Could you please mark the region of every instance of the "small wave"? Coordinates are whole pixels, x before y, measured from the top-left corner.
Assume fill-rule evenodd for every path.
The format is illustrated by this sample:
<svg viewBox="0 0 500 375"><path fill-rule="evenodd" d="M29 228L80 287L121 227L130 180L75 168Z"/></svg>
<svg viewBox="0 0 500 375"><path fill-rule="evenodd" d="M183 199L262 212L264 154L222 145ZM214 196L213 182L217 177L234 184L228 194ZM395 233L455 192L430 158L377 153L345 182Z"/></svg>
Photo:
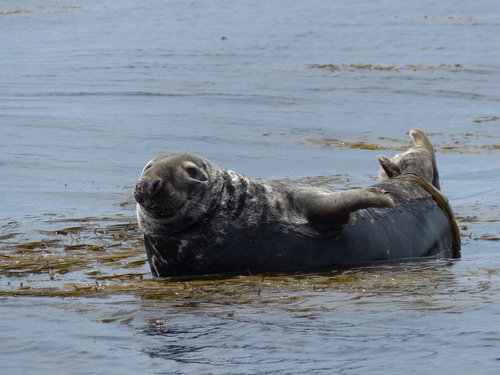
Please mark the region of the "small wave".
<svg viewBox="0 0 500 375"><path fill-rule="evenodd" d="M60 92L44 92L24 93L20 93L13 95L8 96L27 97L83 97L87 96L92 97L131 97L135 96L142 97L140 96L159 97L178 97L191 96L191 94L179 93L166 93L158 92L136 91L77 91L73 92L64 91Z"/></svg>
<svg viewBox="0 0 500 375"><path fill-rule="evenodd" d="M390 65L361 64L360 64L310 64L306 66L315 69L323 69L337 71L357 71L361 70L366 71L410 71L433 70L460 70L464 69L463 64L409 64L400 66Z"/></svg>
<svg viewBox="0 0 500 375"><path fill-rule="evenodd" d="M476 123L488 122L499 121L500 119L500 117L495 115L490 115L486 116L481 116L474 119L473 122Z"/></svg>

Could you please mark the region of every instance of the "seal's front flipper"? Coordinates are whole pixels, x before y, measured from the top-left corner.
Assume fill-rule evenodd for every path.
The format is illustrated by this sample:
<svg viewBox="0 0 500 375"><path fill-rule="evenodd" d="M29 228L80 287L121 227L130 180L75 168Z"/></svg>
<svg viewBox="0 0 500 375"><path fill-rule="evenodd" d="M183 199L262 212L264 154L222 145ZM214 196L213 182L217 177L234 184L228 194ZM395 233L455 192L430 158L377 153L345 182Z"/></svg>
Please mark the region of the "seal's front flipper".
<svg viewBox="0 0 500 375"><path fill-rule="evenodd" d="M381 170L379 172L379 178L382 180L390 179L391 178L401 175L401 170L399 166L393 161L389 159L383 155L378 155L377 158L381 166Z"/></svg>
<svg viewBox="0 0 500 375"><path fill-rule="evenodd" d="M377 208L393 207L394 203L391 198L379 191L367 188L362 189L354 189L342 191L329 192L303 189L295 193L293 198L295 205L307 219L310 224L314 226L325 227L336 227L343 224L349 220L350 213L358 210L372 207Z"/></svg>

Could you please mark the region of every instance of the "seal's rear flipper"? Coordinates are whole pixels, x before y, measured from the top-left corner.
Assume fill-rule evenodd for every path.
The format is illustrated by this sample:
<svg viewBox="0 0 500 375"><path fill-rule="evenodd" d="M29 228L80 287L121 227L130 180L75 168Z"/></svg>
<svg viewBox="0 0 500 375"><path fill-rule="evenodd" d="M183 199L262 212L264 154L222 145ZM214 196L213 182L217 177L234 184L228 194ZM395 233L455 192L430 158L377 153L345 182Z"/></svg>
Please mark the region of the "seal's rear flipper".
<svg viewBox="0 0 500 375"><path fill-rule="evenodd" d="M350 213L358 210L372 207L381 208L394 206L392 199L383 193L372 189L365 188L363 189L354 189L342 191L327 192L312 190L303 190L295 193L293 198L295 205L304 215L311 225L323 227L336 227L348 221Z"/></svg>
<svg viewBox="0 0 500 375"><path fill-rule="evenodd" d="M432 181L428 181L436 188L440 191L440 179L435 156L435 152L434 148L432 144L424 132L418 129L413 129L409 131L410 138L412 138L416 147L420 147L426 150L431 155L432 165Z"/></svg>
<svg viewBox="0 0 500 375"><path fill-rule="evenodd" d="M434 148L426 135L423 131L417 129L409 130L409 134L413 141L413 146L403 153L395 155L393 158L389 159L381 155L378 156L378 160L381 165L379 172L379 179L386 180L400 175L409 174L416 175L425 180L439 190L440 189L439 174L436 161Z"/></svg>
<svg viewBox="0 0 500 375"><path fill-rule="evenodd" d="M399 166L394 162L389 159L383 155L378 155L377 158L382 168L383 169L379 172L379 176L381 180L389 179L397 176L401 175L401 170ZM381 172L385 172L385 176L383 173Z"/></svg>

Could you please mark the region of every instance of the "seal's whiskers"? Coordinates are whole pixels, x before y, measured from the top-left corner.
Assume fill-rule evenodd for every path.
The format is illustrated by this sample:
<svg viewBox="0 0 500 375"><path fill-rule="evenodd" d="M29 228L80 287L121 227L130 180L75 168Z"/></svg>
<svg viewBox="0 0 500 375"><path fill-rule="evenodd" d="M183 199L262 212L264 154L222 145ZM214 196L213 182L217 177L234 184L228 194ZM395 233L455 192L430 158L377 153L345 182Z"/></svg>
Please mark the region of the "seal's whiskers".
<svg viewBox="0 0 500 375"><path fill-rule="evenodd" d="M181 198L185 201L197 206L199 206L204 213L207 214L208 212L206 205L195 201L191 199L185 198Z"/></svg>

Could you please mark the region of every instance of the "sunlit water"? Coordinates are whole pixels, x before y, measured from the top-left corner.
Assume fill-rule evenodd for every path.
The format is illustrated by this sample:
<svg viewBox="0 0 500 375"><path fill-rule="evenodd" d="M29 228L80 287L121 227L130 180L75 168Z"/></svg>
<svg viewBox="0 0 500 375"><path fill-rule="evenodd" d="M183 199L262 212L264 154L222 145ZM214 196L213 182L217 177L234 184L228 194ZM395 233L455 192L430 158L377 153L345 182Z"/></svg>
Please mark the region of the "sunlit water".
<svg viewBox="0 0 500 375"><path fill-rule="evenodd" d="M497 374L500 369L500 260L499 256L500 172L500 61L500 14L496 1L440 1L400 2L392 0L359 2L295 1L238 2L134 1L1 1L0 6L0 258L0 354L2 374L91 374L294 373L391 374L412 373ZM374 267L321 274L246 276L222 280L166 281L151 279L134 217L131 190L144 164L158 153L171 150L197 152L220 165L262 179L296 178L336 188L366 186L377 180L376 154L392 155L408 145L407 130L417 127L428 132L437 149L442 187L456 213L462 232L462 261L451 263L444 261Z"/></svg>

